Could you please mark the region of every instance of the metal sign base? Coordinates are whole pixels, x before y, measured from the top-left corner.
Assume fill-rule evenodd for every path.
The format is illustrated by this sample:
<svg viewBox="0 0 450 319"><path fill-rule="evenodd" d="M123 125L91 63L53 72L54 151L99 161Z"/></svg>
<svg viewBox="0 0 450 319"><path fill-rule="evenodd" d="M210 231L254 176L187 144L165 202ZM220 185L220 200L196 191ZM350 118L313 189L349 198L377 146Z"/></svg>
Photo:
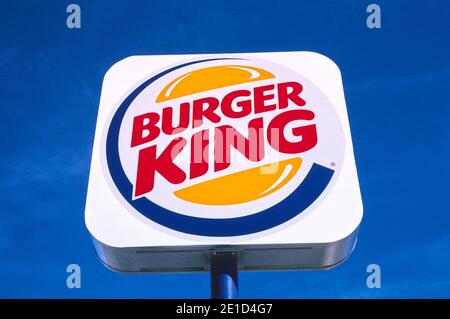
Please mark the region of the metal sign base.
<svg viewBox="0 0 450 319"><path fill-rule="evenodd" d="M231 252L212 252L210 256L211 268L211 299L233 299L238 298L238 257L236 252Z"/></svg>

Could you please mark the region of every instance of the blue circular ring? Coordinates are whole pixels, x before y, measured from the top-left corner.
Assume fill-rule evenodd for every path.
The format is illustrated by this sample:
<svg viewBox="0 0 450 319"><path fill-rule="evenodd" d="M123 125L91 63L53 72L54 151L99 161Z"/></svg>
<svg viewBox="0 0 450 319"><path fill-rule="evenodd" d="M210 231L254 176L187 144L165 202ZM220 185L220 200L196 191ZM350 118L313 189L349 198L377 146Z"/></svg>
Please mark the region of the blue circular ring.
<svg viewBox="0 0 450 319"><path fill-rule="evenodd" d="M118 145L120 127L124 116L127 110L136 97L147 87L155 81L175 70L191 65L214 60L236 60L236 58L222 58L218 59L208 59L189 62L165 70L147 80L134 90L119 106L111 121L107 135L106 144L106 155L108 170L118 190L126 201L141 214L156 223L176 231L193 235L219 237L246 235L266 230L279 225L297 216L312 204L326 188L335 171L315 163L314 163L302 183L286 198L274 206L254 214L241 217L219 219L194 217L180 214L164 208L143 197L133 200L132 196L133 190L133 185L128 179L121 164Z"/></svg>

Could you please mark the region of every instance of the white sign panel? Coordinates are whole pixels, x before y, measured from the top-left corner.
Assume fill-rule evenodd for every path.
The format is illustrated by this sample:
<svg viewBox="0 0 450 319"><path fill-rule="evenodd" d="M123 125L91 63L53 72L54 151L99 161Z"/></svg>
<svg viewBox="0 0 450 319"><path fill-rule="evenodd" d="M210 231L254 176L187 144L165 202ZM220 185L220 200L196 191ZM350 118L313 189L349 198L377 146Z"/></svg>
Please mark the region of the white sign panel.
<svg viewBox="0 0 450 319"><path fill-rule="evenodd" d="M363 211L340 72L337 66L328 58L312 52L142 56L129 57L113 65L104 78L95 136L86 208L86 224L94 239L95 246L102 261L113 270L128 272L201 271L209 268L207 255L213 250L231 250L239 253L240 269L280 269L329 268L343 261L352 252Z"/></svg>

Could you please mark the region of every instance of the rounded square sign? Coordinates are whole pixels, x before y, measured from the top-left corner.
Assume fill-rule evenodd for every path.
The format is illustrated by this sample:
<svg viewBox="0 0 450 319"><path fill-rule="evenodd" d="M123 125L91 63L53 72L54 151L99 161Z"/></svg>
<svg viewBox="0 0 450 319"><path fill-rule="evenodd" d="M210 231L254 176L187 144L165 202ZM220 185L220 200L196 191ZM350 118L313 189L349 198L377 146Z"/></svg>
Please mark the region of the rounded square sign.
<svg viewBox="0 0 450 319"><path fill-rule="evenodd" d="M329 268L342 262L352 251L363 212L340 71L330 59L312 52L263 53L195 55L133 56L118 62L106 73L103 84L93 151L86 207L86 224L93 237L96 249L102 261L112 269L124 272L208 271L207 255L213 250L233 250L239 254L240 268L245 270L276 269Z"/></svg>

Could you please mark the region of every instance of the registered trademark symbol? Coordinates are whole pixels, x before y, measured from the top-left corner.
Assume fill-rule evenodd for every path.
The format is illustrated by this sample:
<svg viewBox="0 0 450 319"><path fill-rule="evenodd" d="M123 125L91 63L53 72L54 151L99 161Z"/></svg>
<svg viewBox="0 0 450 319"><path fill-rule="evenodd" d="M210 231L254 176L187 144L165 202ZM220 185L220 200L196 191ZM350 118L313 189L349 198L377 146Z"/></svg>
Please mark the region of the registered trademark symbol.
<svg viewBox="0 0 450 319"><path fill-rule="evenodd" d="M335 162L331 162L330 166L331 165L333 167L337 166L336 165L336 163Z"/></svg>

